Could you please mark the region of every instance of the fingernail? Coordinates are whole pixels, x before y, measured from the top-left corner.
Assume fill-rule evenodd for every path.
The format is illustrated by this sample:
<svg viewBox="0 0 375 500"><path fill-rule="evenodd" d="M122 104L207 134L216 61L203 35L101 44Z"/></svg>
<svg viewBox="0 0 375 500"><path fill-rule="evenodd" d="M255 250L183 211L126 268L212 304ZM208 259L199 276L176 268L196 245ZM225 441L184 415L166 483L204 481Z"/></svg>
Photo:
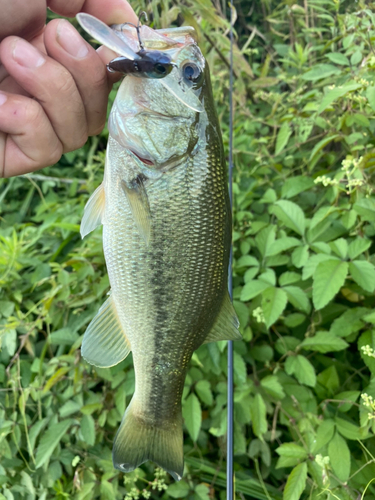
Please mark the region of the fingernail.
<svg viewBox="0 0 375 500"><path fill-rule="evenodd" d="M1 93L0 94L0 106L6 102L7 98L7 96L5 94Z"/></svg>
<svg viewBox="0 0 375 500"><path fill-rule="evenodd" d="M21 39L17 40L13 49L13 57L17 63L25 67L30 68L36 68L41 66L45 63L46 59L42 55L37 49L27 42Z"/></svg>
<svg viewBox="0 0 375 500"><path fill-rule="evenodd" d="M68 21L64 20L60 20L57 29L57 34L56 38L58 42L64 50L74 57L78 58L82 58L86 56L89 51L85 41L81 37L75 29Z"/></svg>

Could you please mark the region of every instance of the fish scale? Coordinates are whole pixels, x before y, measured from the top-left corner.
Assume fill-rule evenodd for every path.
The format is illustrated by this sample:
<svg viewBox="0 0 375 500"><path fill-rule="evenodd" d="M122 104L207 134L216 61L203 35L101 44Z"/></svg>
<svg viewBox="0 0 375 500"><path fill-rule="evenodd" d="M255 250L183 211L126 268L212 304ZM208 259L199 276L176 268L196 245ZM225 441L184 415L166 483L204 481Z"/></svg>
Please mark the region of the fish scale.
<svg viewBox="0 0 375 500"><path fill-rule="evenodd" d="M208 67L194 41L186 35L186 43L173 46L175 67L163 84L159 81L127 76L120 87L110 116L108 145L104 181L86 205L81 231L84 236L101 221L103 225L103 243L111 290L110 296L87 329L82 344L82 354L87 361L100 367L111 366L121 361L132 351L135 373L135 392L116 435L113 452L114 466L129 472L147 460L153 460L179 480L183 472L183 442L181 400L187 368L194 350L204 343L228 339L239 339L238 321L227 292L227 279L231 232L231 218L224 157L220 128L213 101ZM175 89L171 77L182 89L181 69L187 62L201 68L201 82L198 87L186 85L183 96L169 94L168 88Z"/></svg>

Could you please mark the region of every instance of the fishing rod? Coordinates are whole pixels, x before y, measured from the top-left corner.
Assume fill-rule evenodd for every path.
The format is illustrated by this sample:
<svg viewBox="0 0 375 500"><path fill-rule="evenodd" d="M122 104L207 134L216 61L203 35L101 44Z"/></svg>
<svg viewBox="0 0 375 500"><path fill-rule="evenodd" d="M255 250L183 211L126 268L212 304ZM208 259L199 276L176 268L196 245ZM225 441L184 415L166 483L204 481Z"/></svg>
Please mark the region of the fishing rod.
<svg viewBox="0 0 375 500"><path fill-rule="evenodd" d="M228 374L227 383L227 392L228 396L227 407L227 500L234 500L234 483L233 462L234 450L233 443L234 439L233 422L234 407L233 366L233 341L228 341L227 364L227 370ZM231 211L233 213L233 158L233 21L233 0L230 0L230 75L229 98L229 163L228 168L229 188L229 192ZM228 277L228 288L231 301L233 301L232 267L233 261L233 243L231 243Z"/></svg>

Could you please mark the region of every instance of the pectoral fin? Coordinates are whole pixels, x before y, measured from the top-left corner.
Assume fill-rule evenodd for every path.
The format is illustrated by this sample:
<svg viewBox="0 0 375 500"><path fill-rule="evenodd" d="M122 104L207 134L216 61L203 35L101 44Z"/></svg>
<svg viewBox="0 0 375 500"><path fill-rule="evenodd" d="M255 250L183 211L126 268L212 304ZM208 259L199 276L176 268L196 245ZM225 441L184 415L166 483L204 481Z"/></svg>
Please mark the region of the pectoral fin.
<svg viewBox="0 0 375 500"><path fill-rule="evenodd" d="M149 201L141 174L135 178L135 179L128 183L123 180L121 182L121 186L130 205L131 211L139 231L146 244L148 244L151 233L151 215Z"/></svg>
<svg viewBox="0 0 375 500"><path fill-rule="evenodd" d="M101 307L96 315L89 325L84 335L81 350L82 355L87 362L101 368L113 366L124 360L131 350L130 345L119 319L115 304L111 295Z"/></svg>
<svg viewBox="0 0 375 500"><path fill-rule="evenodd" d="M227 294L224 300L221 308L217 318L213 326L204 343L206 343L224 340L241 340L242 337L238 329L239 323L236 313L230 299L229 294Z"/></svg>
<svg viewBox="0 0 375 500"><path fill-rule="evenodd" d="M81 236L83 238L101 224L104 212L105 204L105 195L103 182L94 192L89 199L85 207L83 216L80 228Z"/></svg>

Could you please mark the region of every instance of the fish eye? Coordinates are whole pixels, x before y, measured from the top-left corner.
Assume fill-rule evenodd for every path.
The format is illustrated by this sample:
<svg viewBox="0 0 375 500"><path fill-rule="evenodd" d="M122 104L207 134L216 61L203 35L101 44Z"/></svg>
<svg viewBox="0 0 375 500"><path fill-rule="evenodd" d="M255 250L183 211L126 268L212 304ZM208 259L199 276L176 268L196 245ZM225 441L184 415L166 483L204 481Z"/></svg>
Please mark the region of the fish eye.
<svg viewBox="0 0 375 500"><path fill-rule="evenodd" d="M200 79L203 74L202 70L194 63L192 62L186 62L182 67L182 73L183 77L187 80L198 84Z"/></svg>
<svg viewBox="0 0 375 500"><path fill-rule="evenodd" d="M160 63L156 63L154 67L156 71L162 75L166 74L167 73L167 69L164 65Z"/></svg>

